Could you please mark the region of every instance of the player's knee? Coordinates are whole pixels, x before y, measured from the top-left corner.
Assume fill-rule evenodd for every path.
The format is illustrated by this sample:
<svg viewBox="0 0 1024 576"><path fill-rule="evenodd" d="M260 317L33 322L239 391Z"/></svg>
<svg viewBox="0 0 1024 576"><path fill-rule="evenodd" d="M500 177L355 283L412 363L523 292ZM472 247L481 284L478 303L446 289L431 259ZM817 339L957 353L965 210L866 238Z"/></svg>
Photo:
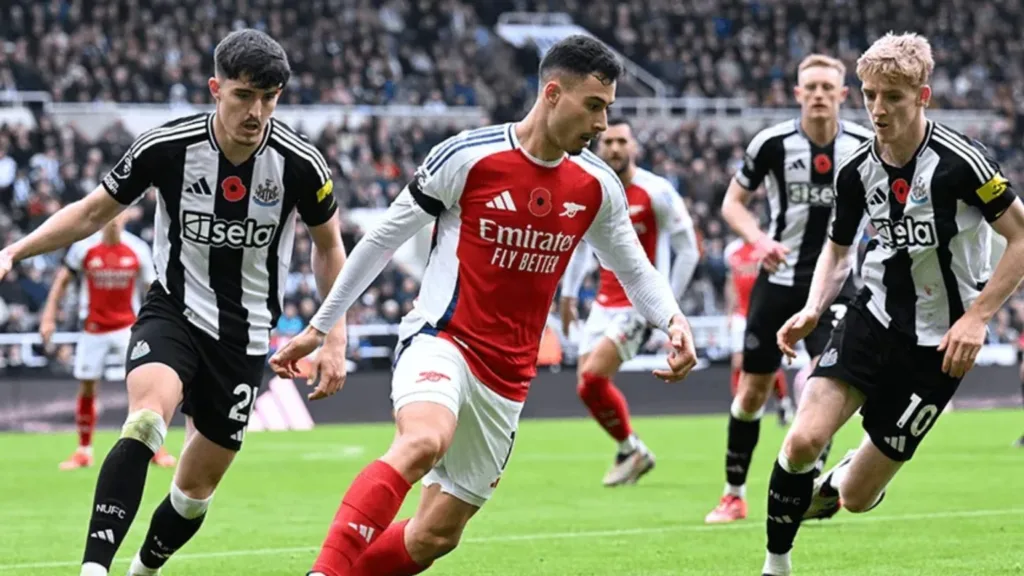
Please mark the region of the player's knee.
<svg viewBox="0 0 1024 576"><path fill-rule="evenodd" d="M740 380L739 390L737 395L738 405L739 409L748 414L755 414L762 411L766 403L775 378L774 373L766 374L757 374L743 373Z"/></svg>
<svg viewBox="0 0 1024 576"><path fill-rule="evenodd" d="M845 509L853 513L863 513L873 509L878 502L880 496L878 492L868 487L859 487L848 481L841 484L840 491L840 498Z"/></svg>
<svg viewBox="0 0 1024 576"><path fill-rule="evenodd" d="M437 559L451 552L458 546L462 532L462 526L426 526L418 525L408 534L410 553L415 557Z"/></svg>
<svg viewBox="0 0 1024 576"><path fill-rule="evenodd" d="M409 471L414 472L421 476L431 469L441 459L446 449L446 442L442 434L429 431L418 431L416 432L402 434L393 448L393 452L397 452L410 469Z"/></svg>
<svg viewBox="0 0 1024 576"><path fill-rule="evenodd" d="M798 466L806 465L816 461L828 443L829 438L823 438L811 431L793 428L787 436L783 448L783 453L790 462Z"/></svg>
<svg viewBox="0 0 1024 576"><path fill-rule="evenodd" d="M170 492L170 498L171 504L175 511L183 518L190 520L203 516L208 509L213 497L213 487L208 488L204 487L192 486L184 488L179 488L176 482L172 482Z"/></svg>
<svg viewBox="0 0 1024 576"><path fill-rule="evenodd" d="M163 444L167 433L167 427L163 417L156 411L144 408L136 410L129 414L122 428L121 438L131 438L141 442L151 449L155 454Z"/></svg>
<svg viewBox="0 0 1024 576"><path fill-rule="evenodd" d="M590 372L583 372L578 379L577 392L579 397L585 401L592 397L601 393L610 383L609 379L601 375Z"/></svg>

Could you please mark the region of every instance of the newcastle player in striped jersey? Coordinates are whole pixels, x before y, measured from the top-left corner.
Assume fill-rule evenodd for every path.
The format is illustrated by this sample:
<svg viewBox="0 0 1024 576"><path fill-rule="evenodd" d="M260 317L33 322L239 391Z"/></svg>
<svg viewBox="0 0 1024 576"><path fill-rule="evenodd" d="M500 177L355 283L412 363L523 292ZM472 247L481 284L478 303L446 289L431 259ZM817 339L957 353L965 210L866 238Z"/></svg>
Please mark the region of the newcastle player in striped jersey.
<svg viewBox="0 0 1024 576"><path fill-rule="evenodd" d="M758 442L761 416L781 362L781 354L774 342L776 332L790 316L800 310L806 300L814 264L825 241L827 225L832 211L832 184L834 169L839 161L872 135L866 128L839 119L839 109L849 90L844 85L845 67L840 61L823 55L809 55L799 66L795 96L801 107L801 117L760 131L748 145L745 162L728 189L721 213L734 231L762 255L762 270L752 290L743 345L740 382L731 407L725 463L726 486L720 502L704 519L709 523L725 523L746 518L745 484L753 452ZM809 335L804 342L812 359L818 357L828 337L828 323L844 314L846 300L856 292L851 280L819 330ZM745 206L748 198L764 182L769 202L770 227L767 233L760 230L757 219ZM822 467L828 450L822 452Z"/></svg>
<svg viewBox="0 0 1024 576"><path fill-rule="evenodd" d="M167 426L179 402L188 418L186 441L169 495L155 511L148 533L128 572L133 576L152 575L199 530L216 487L241 446L248 418L264 374L270 331L280 312L284 281L292 254L296 211L309 230L315 247L311 260L319 289L325 295L345 262L329 169L315 146L272 117L280 92L291 75L284 49L269 36L254 30L241 30L228 35L215 49L215 76L208 81L217 112L180 119L142 134L92 194L58 212L32 234L0 253L0 276L16 260L57 249L92 234L152 186L158 189L154 258L157 278L133 326L127 361L129 412L119 440L108 454L98 477L81 575L104 576L130 527L142 498L148 461L163 443ZM340 385L343 358L321 361L321 383L312 398L328 395ZM342 342L343 331L328 336Z"/></svg>
<svg viewBox="0 0 1024 576"><path fill-rule="evenodd" d="M888 483L912 456L951 398L984 342L987 324L1024 278L1024 207L999 169L980 144L924 116L932 92L927 83L934 65L929 42L916 34L886 35L874 43L857 62L866 107L875 127L876 138L858 149L836 171L835 210L828 241L817 264L807 305L787 322L777 335L778 347L792 357L794 343L811 332L844 283L852 267L856 243L869 221L875 230L862 266L863 288L835 329L803 393L800 408L773 469L768 496L767 555L763 575L784 576L791 573L790 552L801 519L830 517L843 507L852 512L870 511L881 501ZM818 454L832 436L859 408L867 439L831 470L816 480L811 473ZM1007 248L992 272L992 229L1007 239Z"/></svg>

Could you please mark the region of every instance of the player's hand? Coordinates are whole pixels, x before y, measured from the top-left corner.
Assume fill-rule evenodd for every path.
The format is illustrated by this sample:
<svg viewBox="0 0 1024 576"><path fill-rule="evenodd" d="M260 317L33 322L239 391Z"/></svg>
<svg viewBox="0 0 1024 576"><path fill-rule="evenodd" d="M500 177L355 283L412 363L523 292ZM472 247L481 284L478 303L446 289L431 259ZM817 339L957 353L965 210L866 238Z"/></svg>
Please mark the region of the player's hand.
<svg viewBox="0 0 1024 576"><path fill-rule="evenodd" d="M39 331L44 348L49 346L52 337L56 329L56 323L53 318L45 317L40 322Z"/></svg>
<svg viewBox="0 0 1024 576"><path fill-rule="evenodd" d="M291 339L271 357L269 363L272 370L280 377L294 379L302 376L301 371L298 366L298 362L310 355L323 342L323 335L311 326L307 326L303 331Z"/></svg>
<svg viewBox="0 0 1024 576"><path fill-rule="evenodd" d="M774 273L779 269L785 266L786 260L786 255L790 252L788 248L782 244L766 236L762 236L755 244L758 252L761 257L761 264L764 269L770 273Z"/></svg>
<svg viewBox="0 0 1024 576"><path fill-rule="evenodd" d="M973 367L979 352L984 343L986 332L986 323L975 314L968 312L962 316L944 335L938 347L939 352L945 351L942 368L943 372L955 378L961 378Z"/></svg>
<svg viewBox="0 0 1024 576"><path fill-rule="evenodd" d="M562 325L563 334L567 337L569 336L571 327L577 320L577 299L570 297L562 297L560 300L560 304L559 308Z"/></svg>
<svg viewBox="0 0 1024 576"><path fill-rule="evenodd" d="M13 268L14 260L12 252L10 248L5 248L0 251L0 280L2 280L10 271Z"/></svg>
<svg viewBox="0 0 1024 576"><path fill-rule="evenodd" d="M333 395L339 391L345 383L347 370L345 354L347 342L344 337L336 337L329 334L320 349L316 352L311 364L311 370L306 384L315 386L314 391L307 396L309 400L319 400Z"/></svg>
<svg viewBox="0 0 1024 576"><path fill-rule="evenodd" d="M777 344L779 348L787 358L790 363L796 356L795 345L801 340L811 333L817 325L819 318L814 312L805 309L792 316L777 333Z"/></svg>
<svg viewBox="0 0 1024 576"><path fill-rule="evenodd" d="M652 374L668 383L683 380L696 365L697 361L694 339L689 324L682 315L676 315L670 324L668 332L672 349L669 354L668 359L669 370L655 370Z"/></svg>

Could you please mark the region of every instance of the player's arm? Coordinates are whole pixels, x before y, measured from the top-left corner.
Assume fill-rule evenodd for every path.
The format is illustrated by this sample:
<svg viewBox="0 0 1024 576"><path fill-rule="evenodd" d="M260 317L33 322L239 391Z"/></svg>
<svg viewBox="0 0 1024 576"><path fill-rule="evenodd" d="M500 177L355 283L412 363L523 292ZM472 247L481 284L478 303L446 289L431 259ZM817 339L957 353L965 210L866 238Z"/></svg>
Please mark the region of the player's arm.
<svg viewBox="0 0 1024 576"><path fill-rule="evenodd" d="M737 300L737 296L732 278L733 271L727 267L725 275L724 300L725 310L731 321L731 317L736 308Z"/></svg>
<svg viewBox="0 0 1024 576"><path fill-rule="evenodd" d="M66 265L62 265L58 269L53 279L49 293L40 318L40 334L43 340L43 344L47 345L55 330L57 317L59 308L67 287L74 277L74 273Z"/></svg>
<svg viewBox="0 0 1024 576"><path fill-rule="evenodd" d="M659 228L669 234L669 243L675 255L669 272L669 283L677 300L681 300L695 273L700 257L697 237L693 221L681 196L672 187L667 187L662 194L657 195L653 205L659 224Z"/></svg>
<svg viewBox="0 0 1024 576"><path fill-rule="evenodd" d="M760 228L759 220L747 207L754 191L760 186L769 172L774 156L778 155L775 150L777 144L769 138L769 133L761 132L750 141L745 151L743 164L733 178L726 192L721 211L723 217L734 232L749 243L756 244L765 240L770 240Z"/></svg>
<svg viewBox="0 0 1024 576"><path fill-rule="evenodd" d="M840 292L854 266L856 257L855 245L862 235L867 222L865 198L866 194L858 172L856 162L850 162L840 166L834 179L835 204L828 237L817 261L804 311L817 319L832 303Z"/></svg>
<svg viewBox="0 0 1024 576"><path fill-rule="evenodd" d="M567 265L563 278L561 286L561 295L562 299L576 299L582 286L587 274L588 265L593 255L593 251L587 242L580 242L571 257Z"/></svg>

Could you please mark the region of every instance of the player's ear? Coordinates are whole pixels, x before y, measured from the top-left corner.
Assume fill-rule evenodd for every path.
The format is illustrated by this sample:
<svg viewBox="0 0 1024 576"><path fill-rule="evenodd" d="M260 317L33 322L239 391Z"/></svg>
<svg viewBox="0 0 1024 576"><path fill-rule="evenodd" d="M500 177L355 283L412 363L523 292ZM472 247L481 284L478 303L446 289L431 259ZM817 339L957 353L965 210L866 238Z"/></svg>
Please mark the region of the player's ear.
<svg viewBox="0 0 1024 576"><path fill-rule="evenodd" d="M220 84L218 79L214 75L208 79L208 85L210 92L216 102L220 97Z"/></svg>
<svg viewBox="0 0 1024 576"><path fill-rule="evenodd" d="M924 107L928 107L932 96L932 88L928 85L922 85L918 92L918 104Z"/></svg>
<svg viewBox="0 0 1024 576"><path fill-rule="evenodd" d="M798 103L802 103L802 88L798 85L793 85L793 92L794 98Z"/></svg>
<svg viewBox="0 0 1024 576"><path fill-rule="evenodd" d="M840 103L845 103L848 97L850 91L848 86L842 86L840 90L839 99Z"/></svg>
<svg viewBox="0 0 1024 576"><path fill-rule="evenodd" d="M555 105L561 97L563 92L563 88L556 79L552 79L545 84L544 87L543 92L545 100L551 105Z"/></svg>

